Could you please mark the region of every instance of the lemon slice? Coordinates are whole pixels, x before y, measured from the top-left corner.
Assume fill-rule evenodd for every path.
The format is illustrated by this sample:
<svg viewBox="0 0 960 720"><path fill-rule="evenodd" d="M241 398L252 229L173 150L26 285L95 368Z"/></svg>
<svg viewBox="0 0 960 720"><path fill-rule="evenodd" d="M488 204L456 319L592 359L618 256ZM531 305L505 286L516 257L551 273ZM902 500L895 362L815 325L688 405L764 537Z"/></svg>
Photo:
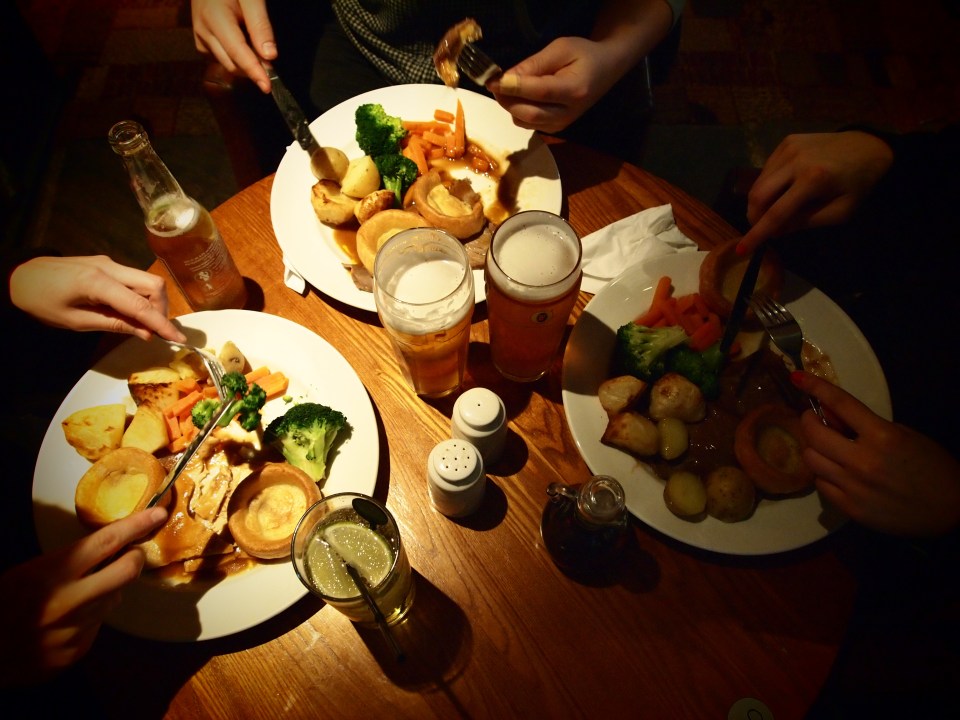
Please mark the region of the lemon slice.
<svg viewBox="0 0 960 720"><path fill-rule="evenodd" d="M367 527L351 522L337 522L324 529L323 536L334 554L357 569L372 588L377 585L386 577L393 563L393 554L389 545L383 537ZM343 574L348 576L345 570L341 567ZM352 582L350 584L357 593L356 589Z"/></svg>

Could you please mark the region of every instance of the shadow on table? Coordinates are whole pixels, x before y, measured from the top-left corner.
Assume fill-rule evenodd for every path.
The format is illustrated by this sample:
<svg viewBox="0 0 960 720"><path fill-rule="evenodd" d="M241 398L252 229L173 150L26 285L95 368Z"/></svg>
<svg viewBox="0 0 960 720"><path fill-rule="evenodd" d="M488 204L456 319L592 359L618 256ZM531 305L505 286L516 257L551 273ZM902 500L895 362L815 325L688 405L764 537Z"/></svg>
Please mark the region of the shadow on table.
<svg viewBox="0 0 960 720"><path fill-rule="evenodd" d="M424 577L414 570L416 591L415 600L406 618L391 629L405 656L405 661L397 662L378 629L355 626L357 632L383 670L384 674L395 684L409 690L424 692L442 692L448 696L452 704L457 705L457 699L447 690L463 672L472 651L472 633L466 614L458 605Z"/></svg>

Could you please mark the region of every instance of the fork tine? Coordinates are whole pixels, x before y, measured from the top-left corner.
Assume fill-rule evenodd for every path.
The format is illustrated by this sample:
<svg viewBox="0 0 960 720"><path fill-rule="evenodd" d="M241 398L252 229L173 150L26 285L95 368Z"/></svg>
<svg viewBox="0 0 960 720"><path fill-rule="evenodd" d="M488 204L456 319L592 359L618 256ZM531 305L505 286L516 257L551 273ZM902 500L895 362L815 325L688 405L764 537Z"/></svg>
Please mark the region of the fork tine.
<svg viewBox="0 0 960 720"><path fill-rule="evenodd" d="M472 43L466 43L463 47L457 61L458 68L469 78L478 85L482 86L495 77L502 74L502 69L482 50Z"/></svg>

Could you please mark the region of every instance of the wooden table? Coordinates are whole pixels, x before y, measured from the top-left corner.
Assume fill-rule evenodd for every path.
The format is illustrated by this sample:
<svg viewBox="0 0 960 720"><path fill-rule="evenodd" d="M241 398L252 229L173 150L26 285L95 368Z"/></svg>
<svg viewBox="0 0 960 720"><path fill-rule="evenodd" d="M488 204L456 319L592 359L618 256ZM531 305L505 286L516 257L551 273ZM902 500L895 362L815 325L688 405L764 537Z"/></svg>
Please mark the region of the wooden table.
<svg viewBox="0 0 960 720"><path fill-rule="evenodd" d="M567 429L561 398L559 359L548 377L528 386L502 381L489 363L484 305L475 313L466 386L487 385L506 400L511 432L504 458L489 469L488 493L480 513L457 523L431 509L426 490L425 462L432 445L447 437L453 398L428 403L408 391L376 315L344 306L311 290L304 298L283 286L281 255L272 230L269 206L271 176L243 190L213 214L243 274L257 285L251 307L301 323L334 345L354 368L371 395L380 425L381 461L376 493L396 515L416 575L417 598L409 618L395 630L409 660L396 665L378 632L359 629L311 596L256 628L223 639L183 644L152 643L105 628L84 668L105 717L233 718L334 717L579 717L724 718L738 698L757 697L781 720L802 717L828 676L852 610L856 581L841 560L842 534L802 550L771 557L733 558L693 550L633 521L627 569L618 582L606 586L578 584L557 570L541 543L539 524L549 482L579 483L591 476ZM701 203L636 167L567 143L552 144L567 194L563 213L582 235L646 207L671 202L679 228L706 249L736 232ZM171 284L172 314L190 311ZM577 316L590 296L582 295L573 314Z"/></svg>

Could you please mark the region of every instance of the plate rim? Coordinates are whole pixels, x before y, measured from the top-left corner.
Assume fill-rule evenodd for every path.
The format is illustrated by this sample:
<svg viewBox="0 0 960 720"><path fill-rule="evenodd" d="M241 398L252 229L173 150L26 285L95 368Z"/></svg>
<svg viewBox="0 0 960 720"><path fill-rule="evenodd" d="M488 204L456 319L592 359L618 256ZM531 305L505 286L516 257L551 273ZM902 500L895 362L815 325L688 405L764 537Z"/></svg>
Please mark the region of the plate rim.
<svg viewBox="0 0 960 720"><path fill-rule="evenodd" d="M124 588L124 601L104 623L135 637L172 642L194 642L237 634L276 617L308 593L288 562L267 562L209 585L204 583L193 591L184 586L160 589L155 583L140 580ZM350 472L348 489L373 495L380 467L380 437L372 400L360 377L335 346L312 330L282 316L247 310L221 310L185 314L173 319L181 327L215 337L217 342L233 339L243 351L243 342L229 327L252 327L254 332L268 333L272 342L282 334L285 343L314 348L328 359L325 369L333 362L339 363L342 381L339 393L350 397L354 406L347 417L353 428L364 435L364 447L351 452L352 462L362 463ZM76 524L74 508L64 506L65 496L79 478L47 481L40 475L58 467L57 458L76 452L65 442L60 423L70 412L90 404L81 400L85 386L125 382L125 378L109 374L111 368L124 367L123 356L136 347L136 357L154 358L166 345L154 338L155 347L131 336L106 353L84 373L63 399L46 429L34 469L31 492L36 537L43 551L47 553L86 533ZM156 614L163 615L164 603L194 609L197 625L186 630L156 622ZM252 582L266 604L242 607L235 620L222 620L221 606L235 607L235 594L251 595L243 589ZM321 379L296 377L290 379L304 389L294 400L322 399L308 387ZM72 527L51 527L43 512L61 511L72 516ZM269 362L255 351L250 356L283 371L282 362ZM44 490L51 483L60 488L61 496L52 496ZM105 391L95 387L92 392L101 394ZM337 478L335 461L331 475ZM377 451L370 452L371 442Z"/></svg>
<svg viewBox="0 0 960 720"><path fill-rule="evenodd" d="M811 527L822 527L822 532L812 531L802 537L776 537L764 547L746 542L748 535L733 543L718 545L710 533L703 531L705 522L708 529L745 527L743 523L726 525L710 517L698 523L681 520L664 508L662 499L648 512L637 506L637 492L631 488L636 471L647 476L642 481L657 480L641 461L599 443L599 434L592 438L585 436L587 420L577 413L586 408L597 418L603 412L594 387L592 396L584 394L577 355L585 338L596 343L596 339L587 328L591 318L601 324L606 332L613 332L618 321L607 321L597 315L598 310L615 298L625 305L622 294L631 293L644 297L651 293L656 280L661 268L685 268L681 284L684 293L696 289L694 276L707 251L699 250L685 253L671 253L642 261L627 268L592 298L585 306L572 331L564 353L561 387L562 400L568 426L578 451L591 472L613 474L605 460L621 459L620 466L633 465L626 482L628 494L628 508L634 517L661 534L691 547L725 555L755 556L770 555L797 549L821 540L845 524L846 518L828 506L815 491L796 499L762 500L760 505L806 502L816 516ZM869 403L880 416L892 417L889 391L882 368L866 338L845 312L827 296L805 280L787 271L785 286L786 305L793 309L799 304L805 310L812 304L821 306L855 332L853 339L858 350L866 350L865 360L880 381ZM600 346L604 367L608 364L612 343L610 339L607 345ZM624 317L634 317L640 313L641 297L636 297L636 312L624 309ZM642 500L649 501L651 488L647 488ZM587 378L598 376L596 371ZM636 287L645 283L645 288Z"/></svg>
<svg viewBox="0 0 960 720"><path fill-rule="evenodd" d="M280 210L282 203L281 195L290 192L294 176L306 176L309 166L305 155L297 143L291 142L280 161L272 184L270 203L272 227L285 262L319 292L347 305L371 312L377 312L372 294L357 290L346 272L340 267L344 259L310 211L310 222L321 231L323 261L337 264L343 278L330 274L314 272L312 267L297 267L298 258L303 260L307 252L295 238L305 231L294 226L296 221ZM537 133L514 125L511 116L493 98L465 88L449 88L440 84L414 83L378 88L344 100L310 122L310 127L316 137L322 138L326 133L323 125L338 114L365 102L391 103L403 98L406 103L408 93L415 92L427 93L432 97L442 94L455 93L494 112L502 113L510 125L510 132L524 135L529 143L549 161L555 177L551 179L550 208L544 208L559 214L562 210L563 198L562 183L556 162L549 147ZM476 299L478 304L485 300L482 269L474 269ZM343 150L360 152L352 139ZM308 207L308 195L304 192L304 203ZM296 220L302 223L303 218L298 215ZM435 102L431 98L427 106Z"/></svg>

